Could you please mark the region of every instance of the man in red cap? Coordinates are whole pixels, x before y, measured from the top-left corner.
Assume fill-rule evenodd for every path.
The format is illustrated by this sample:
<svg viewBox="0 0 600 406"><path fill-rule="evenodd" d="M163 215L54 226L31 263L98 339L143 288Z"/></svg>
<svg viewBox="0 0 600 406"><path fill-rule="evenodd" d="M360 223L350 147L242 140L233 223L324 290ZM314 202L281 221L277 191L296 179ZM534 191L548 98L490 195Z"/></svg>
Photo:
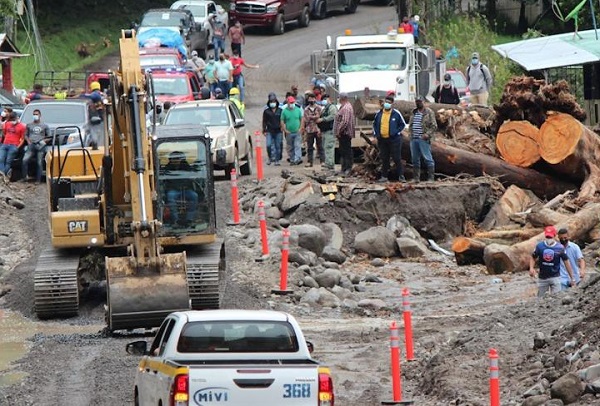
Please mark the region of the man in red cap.
<svg viewBox="0 0 600 406"><path fill-rule="evenodd" d="M538 299L548 292L555 293L561 291L560 265L562 259L568 274L571 286L576 285L572 269L565 251L565 247L555 239L557 233L554 226L547 226L544 230L545 240L538 243L535 248L530 259L530 276L535 278L536 274L535 266L536 260L539 268L538 281Z"/></svg>

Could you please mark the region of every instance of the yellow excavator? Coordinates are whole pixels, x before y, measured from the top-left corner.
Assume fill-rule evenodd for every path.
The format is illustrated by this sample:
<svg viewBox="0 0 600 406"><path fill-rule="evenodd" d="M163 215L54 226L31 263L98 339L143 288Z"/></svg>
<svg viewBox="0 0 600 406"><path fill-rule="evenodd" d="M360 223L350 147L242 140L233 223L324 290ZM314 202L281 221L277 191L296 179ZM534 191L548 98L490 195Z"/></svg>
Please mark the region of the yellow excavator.
<svg viewBox="0 0 600 406"><path fill-rule="evenodd" d="M39 318L69 317L78 314L81 286L79 281L83 264L79 259L92 248L98 248L104 255L107 297L106 318L109 331L159 326L167 314L177 310L218 308L220 276L225 266L224 245L216 234L214 183L208 130L202 126L152 126L150 132L145 120L153 102L152 77L141 71L138 46L134 30L122 31L120 42L120 66L116 72L110 72L110 84L103 111L104 139L92 142L82 139L70 145L53 144L46 156L46 180L48 188L51 246L41 252L34 274L35 309Z"/></svg>

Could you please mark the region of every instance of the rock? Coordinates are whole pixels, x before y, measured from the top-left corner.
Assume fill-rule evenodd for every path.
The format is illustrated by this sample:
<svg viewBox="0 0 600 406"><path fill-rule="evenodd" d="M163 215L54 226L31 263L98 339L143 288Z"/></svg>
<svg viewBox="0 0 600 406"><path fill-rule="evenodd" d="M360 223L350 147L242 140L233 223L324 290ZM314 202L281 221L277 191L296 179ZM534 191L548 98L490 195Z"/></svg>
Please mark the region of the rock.
<svg viewBox="0 0 600 406"><path fill-rule="evenodd" d="M573 296L568 295L564 297L563 297L561 301L561 304L564 305L569 305L573 303L574 301L574 300Z"/></svg>
<svg viewBox="0 0 600 406"><path fill-rule="evenodd" d="M303 224L301 225L295 225L290 227L291 233L296 233L298 236L298 245L313 252L319 256L321 255L325 246L326 237L324 232L318 227L310 224Z"/></svg>
<svg viewBox="0 0 600 406"><path fill-rule="evenodd" d="M566 404L575 403L583 393L583 388L579 377L574 373L567 373L554 382L551 387L551 397L561 399Z"/></svg>
<svg viewBox="0 0 600 406"><path fill-rule="evenodd" d="M321 273L315 276L316 281L320 287L331 288L337 285L340 281L342 276L340 270L328 269Z"/></svg>
<svg viewBox="0 0 600 406"><path fill-rule="evenodd" d="M319 290L320 296L317 303L324 307L328 307L335 308L340 306L341 304L341 300L335 295L324 288L320 288Z"/></svg>
<svg viewBox="0 0 600 406"><path fill-rule="evenodd" d="M386 263L385 262L382 258L373 258L371 261L371 266L376 267L381 267L385 266Z"/></svg>
<svg viewBox="0 0 600 406"><path fill-rule="evenodd" d="M342 307L349 309L356 309L358 308L358 304L355 300L349 299L344 299L342 302Z"/></svg>
<svg viewBox="0 0 600 406"><path fill-rule="evenodd" d="M316 288L312 288L300 299L300 303L303 304L315 305L317 304L320 297L320 293L319 288L314 287Z"/></svg>
<svg viewBox="0 0 600 406"><path fill-rule="evenodd" d="M301 265L295 270L299 273L301 272L306 274L309 275L311 274L311 267L308 265Z"/></svg>
<svg viewBox="0 0 600 406"><path fill-rule="evenodd" d="M315 279L308 275L306 275L305 277L304 275L303 282L304 286L306 286L310 288L319 288L319 284L315 281Z"/></svg>
<svg viewBox="0 0 600 406"><path fill-rule="evenodd" d="M543 405L546 406L564 406L564 404L562 400L558 399L552 399L548 401Z"/></svg>
<svg viewBox="0 0 600 406"><path fill-rule="evenodd" d="M588 382L592 382L597 380L600 379L600 364L596 364L588 367L577 372L580 379Z"/></svg>
<svg viewBox="0 0 600 406"><path fill-rule="evenodd" d="M540 395L537 395L526 398L524 402L520 405L523 406L538 406L542 405L549 400L551 398L547 395L542 395L544 394Z"/></svg>
<svg viewBox="0 0 600 406"><path fill-rule="evenodd" d="M599 379L587 384L585 390L586 392L591 393L597 394L600 393L600 379Z"/></svg>
<svg viewBox="0 0 600 406"><path fill-rule="evenodd" d="M382 283L382 281L378 276L371 274L367 274L364 279L365 282L376 283Z"/></svg>
<svg viewBox="0 0 600 406"><path fill-rule="evenodd" d="M416 240L420 239L421 237L417 230L411 226L409 220L402 216L398 215L394 215L388 220L386 224L386 228L393 232L396 237L403 237L411 239Z"/></svg>
<svg viewBox="0 0 600 406"><path fill-rule="evenodd" d="M358 275L353 275L350 277L350 281L355 285L359 284L361 280L361 277Z"/></svg>
<svg viewBox="0 0 600 406"><path fill-rule="evenodd" d="M379 299L363 299L358 302L358 306L362 308L369 308L375 310L379 310L383 308L387 307L387 305L383 300Z"/></svg>
<svg viewBox="0 0 600 406"><path fill-rule="evenodd" d="M303 182L296 185L289 184L288 182L285 186L283 201L280 208L284 213L299 206L307 201L308 197L314 193L313 187L311 182Z"/></svg>
<svg viewBox="0 0 600 406"><path fill-rule="evenodd" d="M329 261L324 261L322 265L323 265L324 268L331 269L338 269L339 271L340 267L339 264L335 262Z"/></svg>
<svg viewBox="0 0 600 406"><path fill-rule="evenodd" d="M18 209L21 209L25 208L25 203L22 201L18 199L7 197L6 200L7 203L12 206Z"/></svg>
<svg viewBox="0 0 600 406"><path fill-rule="evenodd" d="M279 225L283 228L288 228L290 226L290 222L287 218L283 217L279 219Z"/></svg>
<svg viewBox="0 0 600 406"><path fill-rule="evenodd" d="M344 276L342 276L341 281L340 279L339 286L340 286L351 291L354 289L354 285L353 284L348 277Z"/></svg>
<svg viewBox="0 0 600 406"><path fill-rule="evenodd" d="M296 263L300 265L308 265L312 266L317 264L318 258L315 253L305 249L299 248L290 249L288 259L288 263Z"/></svg>
<svg viewBox="0 0 600 406"><path fill-rule="evenodd" d="M550 370L546 370L542 375L542 378L546 379L547 381L551 383L557 380L561 375L559 372L554 369L548 369Z"/></svg>
<svg viewBox="0 0 600 406"><path fill-rule="evenodd" d="M422 243L420 241L405 237L401 237L396 239L396 243L397 243L400 254L403 258L413 258L425 256L429 249Z"/></svg>
<svg viewBox="0 0 600 406"><path fill-rule="evenodd" d="M338 264L342 264L346 261L346 257L340 250L330 246L325 246L321 254L321 257L328 261L334 262Z"/></svg>
<svg viewBox="0 0 600 406"><path fill-rule="evenodd" d="M283 215L282 211L277 207L269 207L265 212L266 218L277 219L281 219Z"/></svg>
<svg viewBox="0 0 600 406"><path fill-rule="evenodd" d="M354 285L354 290L357 292L364 292L366 291L366 287L362 285Z"/></svg>
<svg viewBox="0 0 600 406"><path fill-rule="evenodd" d="M331 290L331 292L337 296L338 298L342 300L346 299L350 299L354 296L350 290L343 288L340 286L334 286Z"/></svg>
<svg viewBox="0 0 600 406"><path fill-rule="evenodd" d="M337 224L333 223L325 223L320 226L326 236L326 246L329 246L338 250L342 248L344 239L342 230Z"/></svg>
<svg viewBox="0 0 600 406"><path fill-rule="evenodd" d="M534 337L534 344L533 348L535 349L539 349L544 347L547 344L544 333L540 332L537 332Z"/></svg>
<svg viewBox="0 0 600 406"><path fill-rule="evenodd" d="M372 227L365 231L358 233L355 238L354 247L357 251L366 253L375 257L391 257L396 255L397 251L397 246L394 233L386 228L384 227L379 226L375 227Z"/></svg>
<svg viewBox="0 0 600 406"><path fill-rule="evenodd" d="M523 397L527 398L541 395L545 393L545 389L543 385L541 383L537 383L526 391L524 392Z"/></svg>

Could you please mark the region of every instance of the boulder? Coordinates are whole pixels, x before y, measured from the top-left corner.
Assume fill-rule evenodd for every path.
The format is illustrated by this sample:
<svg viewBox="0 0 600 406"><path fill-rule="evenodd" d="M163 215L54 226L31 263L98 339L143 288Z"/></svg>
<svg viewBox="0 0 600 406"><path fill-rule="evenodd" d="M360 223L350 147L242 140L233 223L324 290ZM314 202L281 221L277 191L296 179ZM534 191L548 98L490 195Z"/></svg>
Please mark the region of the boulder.
<svg viewBox="0 0 600 406"><path fill-rule="evenodd" d="M537 396L532 396L525 399L525 401L520 405L523 406L540 406L545 404L551 398L547 395L535 395Z"/></svg>
<svg viewBox="0 0 600 406"><path fill-rule="evenodd" d="M342 302L342 307L353 310L358 308L358 304L355 300L349 299L344 299Z"/></svg>
<svg viewBox="0 0 600 406"><path fill-rule="evenodd" d="M354 247L357 251L366 253L375 257L391 257L396 255L397 251L397 246L394 233L386 228L380 226L376 226L357 234L354 243Z"/></svg>
<svg viewBox="0 0 600 406"><path fill-rule="evenodd" d="M428 248L422 243L418 240L413 239L406 237L401 237L396 239L396 243L397 243L400 254L403 258L415 258L424 256L428 252Z"/></svg>
<svg viewBox="0 0 600 406"><path fill-rule="evenodd" d="M363 299L358 302L358 306L362 308L368 308L374 310L379 310L383 308L387 307L387 305L383 300L379 299Z"/></svg>
<svg viewBox="0 0 600 406"><path fill-rule="evenodd" d="M382 258L373 258L370 264L371 266L376 267L381 267L385 266L386 263L385 262Z"/></svg>
<svg viewBox="0 0 600 406"><path fill-rule="evenodd" d="M304 286L306 286L310 288L319 288L319 284L315 281L315 279L308 275L306 275L305 277L304 275L303 282Z"/></svg>
<svg viewBox="0 0 600 406"><path fill-rule="evenodd" d="M354 291L354 286L350 279L346 276L342 276L341 281L340 279L339 286L352 291L353 289Z"/></svg>
<svg viewBox="0 0 600 406"><path fill-rule="evenodd" d="M317 303L324 307L328 307L335 308L340 306L341 304L341 300L335 295L326 289L321 287L319 290L320 295L318 300Z"/></svg>
<svg viewBox="0 0 600 406"><path fill-rule="evenodd" d="M326 245L334 248L338 250L342 248L344 239L342 230L337 224L333 223L325 223L321 224L321 228L326 236Z"/></svg>
<svg viewBox="0 0 600 406"><path fill-rule="evenodd" d="M290 263L296 263L300 265L308 265L312 266L317 264L318 258L315 253L305 249L301 248L293 248L289 250L288 261Z"/></svg>
<svg viewBox="0 0 600 406"><path fill-rule="evenodd" d="M304 224L300 225L294 225L290 227L290 232L298 235L298 245L311 251L320 256L322 253L325 246L326 238L325 234L319 227L309 224Z"/></svg>
<svg viewBox="0 0 600 406"><path fill-rule="evenodd" d="M313 306L318 304L318 301L320 297L320 293L319 288L314 287L316 288L312 288L305 294L304 294L300 300L301 305L302 304L307 304Z"/></svg>
<svg viewBox="0 0 600 406"><path fill-rule="evenodd" d="M404 217L399 215L394 215L388 220L386 224L386 228L393 232L396 237L403 237L412 239L416 240L421 238L421 237L417 230L411 226L410 222Z"/></svg>
<svg viewBox="0 0 600 406"><path fill-rule="evenodd" d="M265 214L267 219L268 218L274 219L278 219L282 218L283 214L281 210L277 207L271 207L267 209L266 208Z"/></svg>
<svg viewBox="0 0 600 406"><path fill-rule="evenodd" d="M600 379L600 364L596 364L588 367L577 372L580 378L580 379L588 382L592 382L597 380Z"/></svg>
<svg viewBox="0 0 600 406"><path fill-rule="evenodd" d="M523 397L527 398L541 395L545 393L545 388L542 383L537 383L524 392Z"/></svg>
<svg viewBox="0 0 600 406"><path fill-rule="evenodd" d="M337 285L340 281L342 276L340 270L328 269L323 272L315 276L314 278L320 287L331 288Z"/></svg>
<svg viewBox="0 0 600 406"><path fill-rule="evenodd" d="M331 290L331 292L337 296L340 300L348 299L352 299L353 295L351 291L340 286L334 286Z"/></svg>
<svg viewBox="0 0 600 406"><path fill-rule="evenodd" d="M327 269L340 269L339 263L334 262L330 261L323 261L322 266Z"/></svg>
<svg viewBox="0 0 600 406"><path fill-rule="evenodd" d="M331 246L325 246L321 255L322 258L328 261L334 262L338 264L341 264L345 262L346 258L345 254L343 254L340 250L335 248Z"/></svg>
<svg viewBox="0 0 600 406"><path fill-rule="evenodd" d="M553 383L550 389L552 398L557 398L561 400L566 404L575 403L583 393L583 388L579 377L574 373L567 373Z"/></svg>
<svg viewBox="0 0 600 406"><path fill-rule="evenodd" d="M313 194L314 192L311 182L303 182L294 185L288 182L285 187L284 193L283 200L280 207L283 212L286 212L295 208L306 202L309 196Z"/></svg>

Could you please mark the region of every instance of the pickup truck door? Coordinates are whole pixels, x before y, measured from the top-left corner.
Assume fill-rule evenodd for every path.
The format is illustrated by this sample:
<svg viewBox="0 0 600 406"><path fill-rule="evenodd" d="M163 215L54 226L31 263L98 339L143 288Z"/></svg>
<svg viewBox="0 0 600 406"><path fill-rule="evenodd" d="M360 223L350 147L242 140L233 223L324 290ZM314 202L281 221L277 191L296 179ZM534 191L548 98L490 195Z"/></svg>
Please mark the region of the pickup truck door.
<svg viewBox="0 0 600 406"><path fill-rule="evenodd" d="M286 0L285 3L284 10L286 18L286 22L294 19L298 17L300 14L302 10L302 2L299 0Z"/></svg>
<svg viewBox="0 0 600 406"><path fill-rule="evenodd" d="M161 371L164 360L164 351L166 345L175 325L175 320L170 318L165 320L153 342L146 360L146 364L143 373L146 374L143 389L145 393L144 399L148 399L149 404L154 405L158 405L161 400L163 405L167 405L169 401L165 396L169 394L171 378Z"/></svg>

